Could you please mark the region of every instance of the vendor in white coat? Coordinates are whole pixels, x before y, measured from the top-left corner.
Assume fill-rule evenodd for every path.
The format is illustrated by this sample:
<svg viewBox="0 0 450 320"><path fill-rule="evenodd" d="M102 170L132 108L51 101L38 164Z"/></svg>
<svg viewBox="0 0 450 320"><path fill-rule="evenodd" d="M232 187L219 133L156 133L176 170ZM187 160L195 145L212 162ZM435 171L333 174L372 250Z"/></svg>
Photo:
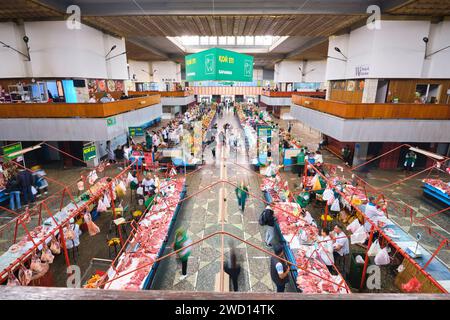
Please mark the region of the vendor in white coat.
<svg viewBox="0 0 450 320"><path fill-rule="evenodd" d="M336 262L336 266L339 270L344 278L346 278L349 270L350 264L350 252L349 239L340 227L337 224L334 228L334 242L333 246L334 250L334 258Z"/></svg>
<svg viewBox="0 0 450 320"><path fill-rule="evenodd" d="M384 215L382 211L378 210L376 205L375 202L375 198L373 197L369 197L369 200L365 208L364 213L367 218L364 224L364 227L366 232L370 232L371 228L371 223L370 223L368 219L377 224L378 219Z"/></svg>
<svg viewBox="0 0 450 320"><path fill-rule="evenodd" d="M327 267L330 272L330 273L334 274L336 273L333 267L334 261L334 257L333 253L334 249L333 246L333 242L329 234L330 234L329 229L327 228L322 228L320 232L320 234L317 239L318 241L318 251L320 259Z"/></svg>

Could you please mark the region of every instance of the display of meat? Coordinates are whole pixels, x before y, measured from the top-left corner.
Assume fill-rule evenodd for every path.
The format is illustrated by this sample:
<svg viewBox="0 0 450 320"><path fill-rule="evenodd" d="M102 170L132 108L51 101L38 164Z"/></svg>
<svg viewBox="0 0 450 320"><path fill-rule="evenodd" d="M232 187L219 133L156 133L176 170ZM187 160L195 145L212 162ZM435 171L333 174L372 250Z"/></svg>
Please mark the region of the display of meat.
<svg viewBox="0 0 450 320"><path fill-rule="evenodd" d="M118 259L118 263L113 276L109 277L111 281L104 288L106 289L140 290L142 287L152 267L152 263L157 259L168 233L170 225L180 199L184 186L185 178L173 178L169 180L161 181L160 191L165 196L157 196L153 205L140 221L136 232L130 236L127 248Z"/></svg>
<svg viewBox="0 0 450 320"><path fill-rule="evenodd" d="M424 179L423 182L432 186L438 189L449 196L450 196L450 182L447 182L447 183L439 179Z"/></svg>

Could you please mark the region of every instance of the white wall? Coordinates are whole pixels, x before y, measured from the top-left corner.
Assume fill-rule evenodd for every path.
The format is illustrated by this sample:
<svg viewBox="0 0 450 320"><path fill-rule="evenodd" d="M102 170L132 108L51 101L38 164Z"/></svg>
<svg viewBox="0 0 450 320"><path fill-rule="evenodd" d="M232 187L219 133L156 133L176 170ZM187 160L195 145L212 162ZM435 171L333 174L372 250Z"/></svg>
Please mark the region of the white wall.
<svg viewBox="0 0 450 320"><path fill-rule="evenodd" d="M322 83L325 82L325 77L327 65L327 60L309 60L304 62L304 73L306 73L304 77L303 78L303 82L318 82Z"/></svg>
<svg viewBox="0 0 450 320"><path fill-rule="evenodd" d="M450 21L444 21L437 24L432 24L428 21L390 21L382 20L380 30L369 30L365 25L348 34L330 37L329 42L328 56L344 59L345 58L333 49L338 46L344 55L348 57L348 62L328 58L327 63L326 79L331 80L364 78L450 78L450 50L443 51L425 60L425 45L422 39L426 37L430 38L428 52L432 52L450 44ZM369 68L367 74L358 75L355 70L359 67Z"/></svg>
<svg viewBox="0 0 450 320"><path fill-rule="evenodd" d="M68 29L65 21L35 21L33 22L25 22L23 26L18 26L12 23L0 23L0 40L25 53L25 46L22 39L25 34L29 37L31 62L24 62L20 55L4 48L0 48L0 59L1 63L0 78L27 77L72 78L128 79L126 55L121 55L107 62L104 57L113 45L117 46L110 56L125 52L125 40L107 35L98 30L82 24L81 29Z"/></svg>
<svg viewBox="0 0 450 320"><path fill-rule="evenodd" d="M284 60L275 64L274 69L274 82L302 82L302 73L299 69L299 67L303 69L304 65L304 61L296 61Z"/></svg>
<svg viewBox="0 0 450 320"><path fill-rule="evenodd" d="M253 72L253 81L263 80L263 69L254 69Z"/></svg>
<svg viewBox="0 0 450 320"><path fill-rule="evenodd" d="M154 79L150 76L151 72L152 74L151 63L147 61L145 61L128 60L129 68L130 78L132 78L134 73L136 76L136 81L141 82L150 82ZM141 71L144 70L145 72Z"/></svg>
<svg viewBox="0 0 450 320"><path fill-rule="evenodd" d="M4 47L0 44L0 78L16 78L29 77L26 66L25 57L10 49ZM26 54L26 49L25 44L22 39L24 35L24 33L21 27L12 22L8 22L4 23L0 23L0 40L6 44Z"/></svg>
<svg viewBox="0 0 450 320"><path fill-rule="evenodd" d="M177 63L170 61L154 61L153 63L152 61L153 77L153 81L156 82L167 82L164 80L169 79L175 79L174 83L175 82L181 82L181 65ZM173 81L168 81L171 82Z"/></svg>
<svg viewBox="0 0 450 320"><path fill-rule="evenodd" d="M425 60L424 65L422 76L425 78L443 78L447 79L450 78L450 48L447 49L433 55ZM429 40L427 54L432 53L442 48L446 47L450 45L450 21L444 21L438 24L432 24L430 30Z"/></svg>

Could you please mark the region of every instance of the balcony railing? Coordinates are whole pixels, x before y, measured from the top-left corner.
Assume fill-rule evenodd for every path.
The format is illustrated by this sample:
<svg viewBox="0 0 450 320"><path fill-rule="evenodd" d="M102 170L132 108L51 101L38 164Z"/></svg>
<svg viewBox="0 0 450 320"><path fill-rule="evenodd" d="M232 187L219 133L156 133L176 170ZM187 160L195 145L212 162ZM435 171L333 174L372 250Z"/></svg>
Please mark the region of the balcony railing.
<svg viewBox="0 0 450 320"><path fill-rule="evenodd" d="M148 96L105 103L12 103L0 104L0 118L103 118L143 108L160 103L160 95L152 95Z"/></svg>
<svg viewBox="0 0 450 320"><path fill-rule="evenodd" d="M190 91L129 91L128 94L130 96L138 96L153 95L158 94L162 97L184 97L188 96L193 95L193 91L189 90Z"/></svg>
<svg viewBox="0 0 450 320"><path fill-rule="evenodd" d="M292 95L292 101L294 104L342 118L347 119L409 119L432 120L450 120L450 105L446 104L424 104L402 103L348 103L301 96L297 95Z"/></svg>

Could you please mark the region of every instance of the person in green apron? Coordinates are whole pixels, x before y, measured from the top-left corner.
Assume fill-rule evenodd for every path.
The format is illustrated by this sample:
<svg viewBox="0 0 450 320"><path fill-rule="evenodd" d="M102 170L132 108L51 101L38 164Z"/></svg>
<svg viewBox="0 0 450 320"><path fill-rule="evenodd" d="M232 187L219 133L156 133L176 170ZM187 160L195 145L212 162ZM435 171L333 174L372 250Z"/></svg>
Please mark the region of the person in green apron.
<svg viewBox="0 0 450 320"><path fill-rule="evenodd" d="M296 201L300 206L301 208L305 208L310 202L310 193L307 191L303 191L297 196Z"/></svg>
<svg viewBox="0 0 450 320"><path fill-rule="evenodd" d="M148 150L152 150L152 137L147 130L145 134L146 148Z"/></svg>
<svg viewBox="0 0 450 320"><path fill-rule="evenodd" d="M175 236L175 240L173 246L174 251L180 250L180 249L189 245L193 243L192 242L191 240L188 236L186 231L182 228L178 228L176 231ZM180 278L180 281L184 280L187 276L187 267L188 259L191 253L191 247L189 247L177 252L177 255L180 260L182 264L182 274Z"/></svg>
<svg viewBox="0 0 450 320"><path fill-rule="evenodd" d="M415 163L417 159L417 154L413 151L412 150L408 152L405 157L404 167L406 171L412 171L415 165Z"/></svg>
<svg viewBox="0 0 450 320"><path fill-rule="evenodd" d="M248 194L249 189L247 185L245 185L243 181L241 181L240 186L235 189L236 197L237 195L238 204L242 212L244 212L245 208L245 205Z"/></svg>
<svg viewBox="0 0 450 320"><path fill-rule="evenodd" d="M297 163L298 173L298 177L302 177L304 173L305 161L305 154L304 149L300 149L302 150L297 154Z"/></svg>

